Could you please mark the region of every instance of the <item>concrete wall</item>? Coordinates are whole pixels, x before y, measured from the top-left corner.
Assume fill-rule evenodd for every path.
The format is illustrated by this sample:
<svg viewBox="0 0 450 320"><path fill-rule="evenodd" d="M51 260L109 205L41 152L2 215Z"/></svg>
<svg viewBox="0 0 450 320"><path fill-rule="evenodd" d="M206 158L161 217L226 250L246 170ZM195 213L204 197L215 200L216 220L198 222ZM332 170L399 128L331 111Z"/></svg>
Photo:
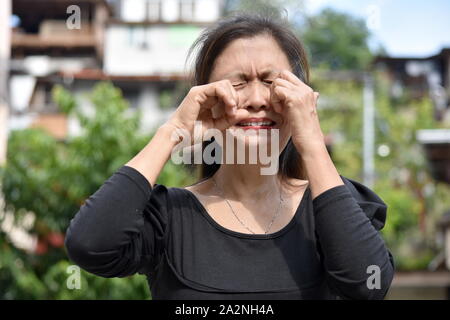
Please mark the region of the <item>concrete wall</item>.
<svg viewBox="0 0 450 320"><path fill-rule="evenodd" d="M221 0L136 0L121 0L120 19L127 22L152 21L172 22L177 21L202 22L214 22L220 17Z"/></svg>
<svg viewBox="0 0 450 320"><path fill-rule="evenodd" d="M189 48L203 29L192 25L171 25L143 26L116 24L108 27L106 32L104 66L105 73L113 75L138 75L161 74L168 74L181 73L185 72L185 61L187 54Z"/></svg>

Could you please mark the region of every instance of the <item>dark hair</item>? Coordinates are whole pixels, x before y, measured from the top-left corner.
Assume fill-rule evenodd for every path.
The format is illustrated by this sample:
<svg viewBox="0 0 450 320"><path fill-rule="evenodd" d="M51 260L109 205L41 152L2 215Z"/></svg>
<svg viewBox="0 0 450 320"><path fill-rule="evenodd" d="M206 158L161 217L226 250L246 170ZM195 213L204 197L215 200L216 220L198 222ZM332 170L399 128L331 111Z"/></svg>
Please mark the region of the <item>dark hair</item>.
<svg viewBox="0 0 450 320"><path fill-rule="evenodd" d="M275 21L275 18L268 15L261 15L244 13L240 13L223 19L203 32L190 48L188 58L197 50L194 65L192 79L193 85L203 85L208 83L216 59L230 43L234 40L242 38L250 38L258 35L265 34L272 36L276 41L284 52L288 59L294 74L307 84L309 81L309 66L305 49L300 41L291 30L286 20L281 22ZM284 177L290 177L300 179L305 179L305 173L301 164L301 158L292 142L291 137L286 146L279 156L279 173ZM200 173L202 180L211 177L220 167L219 163L207 164L202 161ZM209 143L215 143L213 138L212 140L203 142L203 150Z"/></svg>

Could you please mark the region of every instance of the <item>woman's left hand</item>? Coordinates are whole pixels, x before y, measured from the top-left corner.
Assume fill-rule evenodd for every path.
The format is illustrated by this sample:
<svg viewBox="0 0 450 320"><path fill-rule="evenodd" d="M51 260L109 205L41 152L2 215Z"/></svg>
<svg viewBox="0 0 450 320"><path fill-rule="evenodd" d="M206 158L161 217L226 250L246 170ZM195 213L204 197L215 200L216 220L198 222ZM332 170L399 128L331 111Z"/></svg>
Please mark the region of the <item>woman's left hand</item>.
<svg viewBox="0 0 450 320"><path fill-rule="evenodd" d="M296 76L288 70L283 70L276 79L272 82L270 90L271 92L271 102L274 108L275 112L282 114L283 118L289 123L292 136L292 140L297 150L301 153L316 147L323 147L325 143L323 134L320 125L316 107L319 93L314 91Z"/></svg>

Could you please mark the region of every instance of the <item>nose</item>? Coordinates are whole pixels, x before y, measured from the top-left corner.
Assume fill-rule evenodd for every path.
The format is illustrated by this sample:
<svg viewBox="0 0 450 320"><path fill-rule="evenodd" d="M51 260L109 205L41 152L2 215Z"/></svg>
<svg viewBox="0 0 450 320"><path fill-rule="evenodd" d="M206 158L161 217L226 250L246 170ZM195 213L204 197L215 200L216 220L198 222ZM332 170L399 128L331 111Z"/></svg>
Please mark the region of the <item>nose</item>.
<svg viewBox="0 0 450 320"><path fill-rule="evenodd" d="M269 109L270 94L270 90L262 83L257 82L253 82L248 84L243 93L245 95L243 108L250 109L257 111L261 109Z"/></svg>

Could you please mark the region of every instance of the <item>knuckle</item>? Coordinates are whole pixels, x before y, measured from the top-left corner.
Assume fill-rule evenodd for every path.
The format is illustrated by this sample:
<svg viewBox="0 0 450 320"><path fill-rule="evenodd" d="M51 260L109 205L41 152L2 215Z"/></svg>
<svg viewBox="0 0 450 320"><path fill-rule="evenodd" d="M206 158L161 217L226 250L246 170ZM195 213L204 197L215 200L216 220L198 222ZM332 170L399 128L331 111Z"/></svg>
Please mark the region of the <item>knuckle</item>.
<svg viewBox="0 0 450 320"><path fill-rule="evenodd" d="M273 81L275 85L280 85L282 83L281 79L278 78Z"/></svg>
<svg viewBox="0 0 450 320"><path fill-rule="evenodd" d="M195 95L199 93L200 89L200 87L198 86L193 86L195 87L191 87L190 91L189 89L189 94L191 95Z"/></svg>
<svg viewBox="0 0 450 320"><path fill-rule="evenodd" d="M227 88L228 88L229 85L231 85L228 79L223 79L225 80L221 80L217 82L217 87L219 90L223 90Z"/></svg>
<svg viewBox="0 0 450 320"><path fill-rule="evenodd" d="M221 79L221 84L225 86L227 86L231 85L231 81L228 79L223 79L222 81Z"/></svg>
<svg viewBox="0 0 450 320"><path fill-rule="evenodd" d="M216 91L220 93L223 93L225 88L226 88L226 82L225 84L224 80L222 80L218 81L215 85Z"/></svg>

